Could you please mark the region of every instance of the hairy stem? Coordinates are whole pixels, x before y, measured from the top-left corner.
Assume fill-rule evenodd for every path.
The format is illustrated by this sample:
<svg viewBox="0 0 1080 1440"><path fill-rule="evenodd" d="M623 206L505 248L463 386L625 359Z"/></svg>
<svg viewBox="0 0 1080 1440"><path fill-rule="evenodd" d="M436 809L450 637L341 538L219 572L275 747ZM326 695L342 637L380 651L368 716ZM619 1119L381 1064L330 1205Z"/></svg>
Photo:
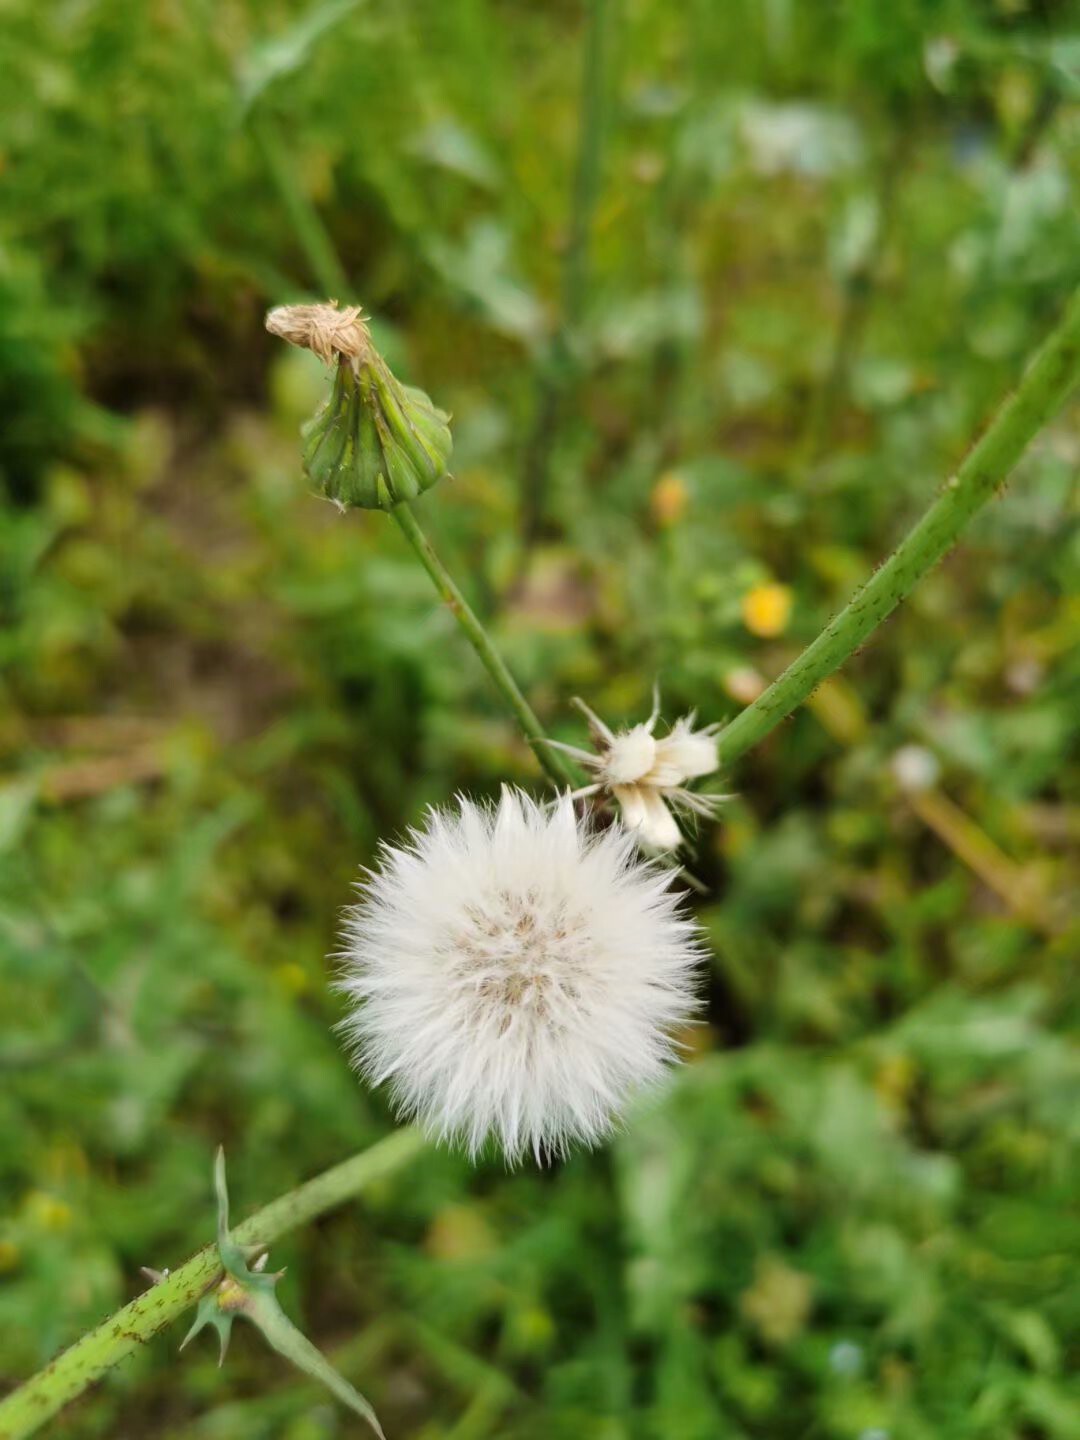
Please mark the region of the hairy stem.
<svg viewBox="0 0 1080 1440"><path fill-rule="evenodd" d="M209 1245L102 1323L0 1402L0 1440L23 1440L70 1402L193 1305L224 1274L216 1245ZM242 1245L266 1244L330 1210L411 1161L425 1144L417 1129L398 1130L365 1151L328 1170L264 1207L232 1231L232 1238Z"/></svg>
<svg viewBox="0 0 1080 1440"><path fill-rule="evenodd" d="M1070 301L1062 320L1036 353L1013 394L1004 402L990 425L927 511L889 558L793 664L722 731L717 741L721 764L729 765L759 742L802 703L824 679L841 666L911 591L917 582L953 547L967 522L1000 489L1030 441L1059 408L1080 377L1080 289Z"/></svg>
<svg viewBox="0 0 1080 1440"><path fill-rule="evenodd" d="M575 777L564 759L547 741L547 736L484 627L439 558L420 526L413 511L406 502L395 507L391 513L431 578L439 594L458 622L520 726L541 765L555 784L561 788L575 785Z"/></svg>

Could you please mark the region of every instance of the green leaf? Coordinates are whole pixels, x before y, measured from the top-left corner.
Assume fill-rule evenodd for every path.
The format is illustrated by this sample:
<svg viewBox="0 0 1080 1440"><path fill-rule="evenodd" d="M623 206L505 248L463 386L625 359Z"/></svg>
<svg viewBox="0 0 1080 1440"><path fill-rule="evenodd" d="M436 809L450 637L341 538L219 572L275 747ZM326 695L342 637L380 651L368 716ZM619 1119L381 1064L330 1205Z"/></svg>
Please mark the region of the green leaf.
<svg viewBox="0 0 1080 1440"><path fill-rule="evenodd" d="M381 1440L386 1438L372 1406L330 1363L287 1317L276 1297L275 1288L283 1273L262 1273L268 1255L264 1246L242 1247L229 1233L229 1205L224 1150L220 1146L215 1156L214 1185L217 1204L217 1248L227 1276L201 1299L194 1323L180 1346L181 1350L207 1325L218 1332L220 1349L219 1366L225 1359L234 1319L240 1314L261 1330L269 1345L307 1374L325 1385L342 1403L366 1420ZM254 1266L248 1265L248 1257L256 1256Z"/></svg>

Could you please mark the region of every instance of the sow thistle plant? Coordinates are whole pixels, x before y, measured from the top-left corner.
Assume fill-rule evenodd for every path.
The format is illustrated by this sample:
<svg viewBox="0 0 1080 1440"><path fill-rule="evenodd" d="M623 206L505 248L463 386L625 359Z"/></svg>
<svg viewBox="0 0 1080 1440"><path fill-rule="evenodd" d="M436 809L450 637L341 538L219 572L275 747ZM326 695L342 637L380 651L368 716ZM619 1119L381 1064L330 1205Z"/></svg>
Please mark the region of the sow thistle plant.
<svg viewBox="0 0 1080 1440"><path fill-rule="evenodd" d="M986 431L903 542L793 664L725 726L684 716L658 734L659 710L624 730L611 727L581 702L593 744L591 751L550 740L481 622L424 535L411 503L446 475L451 453L449 418L423 392L400 383L377 352L360 308L323 304L277 308L266 319L272 333L311 350L334 370L329 397L303 432L303 465L315 490L342 508L381 509L398 525L482 663L556 790L553 797L535 798L508 788L494 807L462 796L434 809L398 843L386 844L345 917L338 983L349 1004L343 1035L362 1076L388 1086L401 1114L419 1121L281 1197L229 1232L223 1158L214 1171L219 1204L218 1240L133 1300L0 1403L0 1438L21 1440L191 1305L199 1306L193 1333L212 1325L224 1344L236 1315L257 1324L271 1345L379 1429L371 1407L289 1321L273 1296L277 1277L263 1270L268 1244L415 1159L428 1137L463 1145L473 1157L492 1139L511 1162L563 1155L573 1144L596 1144L620 1122L632 1097L658 1080L677 1055L679 1034L692 1019L705 945L682 897L679 866L689 822L712 819L722 797L701 788L764 738L854 652L956 541L966 523L1001 487L1030 441L1064 401L1080 374L1080 291Z"/></svg>
<svg viewBox="0 0 1080 1440"><path fill-rule="evenodd" d="M492 1136L511 1160L563 1153L574 1139L593 1143L607 1133L630 1097L658 1077L674 1054L674 1036L694 1013L691 974L702 953L697 931L672 892L672 873L638 855L635 839L658 851L673 850L682 840L664 799L709 815L710 803L683 788L685 780L716 770L714 728L695 732L682 720L664 740L653 739L656 711L647 723L618 736L587 712L605 751L598 758L543 738L544 746L569 752L599 770L599 783L576 789L546 808L507 790L495 811L461 797L452 809L431 812L425 829L411 831L405 845L384 847L382 865L347 918L342 989L357 1005L344 1024L360 1071L377 1084L389 1080L400 1110L438 1138L463 1141L474 1156ZM400 385L373 347L359 309L320 305L275 308L267 317L267 329L336 366L331 396L304 430L303 468L318 490L341 507L393 510L444 474L451 447L447 418L422 391ZM601 832L573 805L601 791L608 784L628 822Z"/></svg>

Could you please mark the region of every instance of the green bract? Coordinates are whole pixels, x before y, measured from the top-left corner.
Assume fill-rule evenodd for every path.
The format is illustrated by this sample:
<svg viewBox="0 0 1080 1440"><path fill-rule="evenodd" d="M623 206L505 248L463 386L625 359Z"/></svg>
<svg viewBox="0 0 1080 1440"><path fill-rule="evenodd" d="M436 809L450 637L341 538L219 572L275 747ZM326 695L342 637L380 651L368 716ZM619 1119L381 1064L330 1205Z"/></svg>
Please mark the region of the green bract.
<svg viewBox="0 0 1080 1440"><path fill-rule="evenodd" d="M343 508L389 509L424 492L446 474L452 447L449 416L437 408L424 391L399 384L379 355L371 352L364 358L340 358L330 397L304 429L303 468L320 493Z"/></svg>

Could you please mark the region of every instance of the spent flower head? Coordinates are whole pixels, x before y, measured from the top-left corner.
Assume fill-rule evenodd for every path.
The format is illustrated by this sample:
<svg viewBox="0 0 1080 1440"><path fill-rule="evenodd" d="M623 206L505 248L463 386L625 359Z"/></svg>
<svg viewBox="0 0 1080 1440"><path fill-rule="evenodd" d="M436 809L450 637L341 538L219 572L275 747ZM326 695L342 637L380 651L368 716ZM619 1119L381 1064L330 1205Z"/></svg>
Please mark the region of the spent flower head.
<svg viewBox="0 0 1080 1440"><path fill-rule="evenodd" d="M422 493L446 474L452 446L448 415L438 409L423 391L399 383L373 345L359 306L338 308L336 301L322 304L277 307L268 313L265 323L269 332L313 353L336 369L330 396L304 428L303 467L321 493L344 509L351 507L389 509Z"/></svg>
<svg viewBox="0 0 1080 1440"><path fill-rule="evenodd" d="M573 793L576 799L607 792L616 800L625 826L646 849L659 852L674 850L684 841L675 814L713 817L725 796L700 794L688 788L689 783L716 772L719 765L716 742L717 724L696 728L694 712L675 720L666 735L658 737L654 733L659 717L658 700L648 721L615 732L580 699L573 701L586 717L596 750L592 752L550 740L596 775L596 781Z"/></svg>
<svg viewBox="0 0 1080 1440"><path fill-rule="evenodd" d="M441 1137L464 1142L472 1154L492 1135L511 1159L563 1152L577 1139L591 1145L606 1135L632 1094L658 1079L676 1055L675 1033L691 1019L695 1006L694 974L702 953L697 929L672 891L673 872L636 858L634 840L618 826L595 832L577 817L569 795L545 807L508 788L495 808L461 798L452 809L431 811L424 829L410 831L403 845L383 847L380 868L361 883L361 901L347 913L340 985L353 1005L343 1027L362 1073L375 1083L389 1080L398 1108Z"/></svg>

